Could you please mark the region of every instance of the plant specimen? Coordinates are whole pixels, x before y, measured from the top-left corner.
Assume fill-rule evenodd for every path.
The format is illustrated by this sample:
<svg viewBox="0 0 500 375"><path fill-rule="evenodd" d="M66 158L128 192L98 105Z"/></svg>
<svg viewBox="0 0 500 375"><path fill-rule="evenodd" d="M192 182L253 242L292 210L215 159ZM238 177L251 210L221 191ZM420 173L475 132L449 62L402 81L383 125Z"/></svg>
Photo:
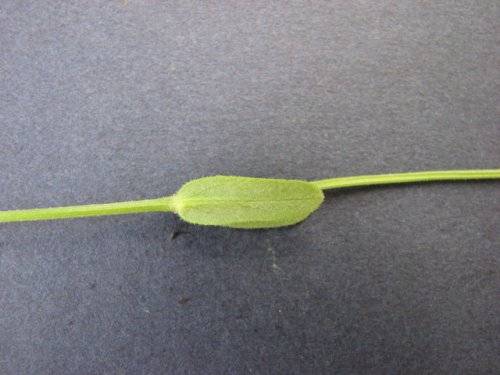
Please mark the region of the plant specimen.
<svg viewBox="0 0 500 375"><path fill-rule="evenodd" d="M175 212L188 223L251 229L281 227L295 224L302 221L319 208L324 199L323 190L341 188L419 182L500 179L500 169L494 170L474 170L432 171L344 177L309 182L300 180L294 180L229 176L217 176L195 179L182 186L177 193L172 196L155 199L99 204L20 210L0 211L0 222L14 222L125 214L158 211Z"/></svg>

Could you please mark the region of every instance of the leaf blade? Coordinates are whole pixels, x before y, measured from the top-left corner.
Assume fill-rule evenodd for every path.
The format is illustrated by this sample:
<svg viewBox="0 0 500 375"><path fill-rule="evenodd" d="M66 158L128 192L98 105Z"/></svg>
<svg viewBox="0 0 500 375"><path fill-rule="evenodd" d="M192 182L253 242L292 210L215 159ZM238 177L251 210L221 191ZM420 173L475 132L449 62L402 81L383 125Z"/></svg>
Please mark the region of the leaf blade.
<svg viewBox="0 0 500 375"><path fill-rule="evenodd" d="M320 206L324 198L323 191L309 182L298 180L287 180L230 176L213 176L193 180L183 185L174 197L176 210L180 217L190 223L205 225L216 225L237 228L253 229L278 227L292 225L302 221Z"/></svg>

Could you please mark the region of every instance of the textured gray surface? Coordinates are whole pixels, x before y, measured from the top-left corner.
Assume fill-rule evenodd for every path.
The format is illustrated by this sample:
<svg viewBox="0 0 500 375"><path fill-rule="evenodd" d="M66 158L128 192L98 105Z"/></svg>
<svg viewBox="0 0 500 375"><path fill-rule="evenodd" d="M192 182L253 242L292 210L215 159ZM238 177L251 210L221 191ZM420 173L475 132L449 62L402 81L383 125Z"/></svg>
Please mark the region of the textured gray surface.
<svg viewBox="0 0 500 375"><path fill-rule="evenodd" d="M102 2L1 0L0 11L0 210L158 197L170 194L191 178L219 174L308 179L426 169L499 168L498 1L254 1ZM276 230L250 231L190 226L169 215L155 214L4 225L0 226L0 374L300 374L493 373L500 367L499 352L499 182L420 185L348 190L329 194L323 207L300 226ZM172 231L187 231L171 240Z"/></svg>

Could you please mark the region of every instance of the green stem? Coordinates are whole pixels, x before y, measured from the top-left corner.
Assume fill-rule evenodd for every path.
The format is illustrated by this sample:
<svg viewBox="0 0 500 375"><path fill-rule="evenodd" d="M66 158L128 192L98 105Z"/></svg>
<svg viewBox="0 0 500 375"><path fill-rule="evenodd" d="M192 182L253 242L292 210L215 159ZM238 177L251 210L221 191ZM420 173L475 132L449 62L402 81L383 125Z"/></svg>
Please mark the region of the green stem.
<svg viewBox="0 0 500 375"><path fill-rule="evenodd" d="M22 221L46 220L111 215L159 211L175 211L174 197L164 197L156 199L99 204L33 209L5 211L0 211L0 223ZM374 175L337 178L310 182L323 190L328 189L363 186L369 186L387 184L419 182L436 181L470 180L493 179L500 179L500 169L495 170L472 170L418 172Z"/></svg>
<svg viewBox="0 0 500 375"><path fill-rule="evenodd" d="M126 214L157 211L174 211L172 197L165 197L156 199L133 201L119 202L113 203L84 205L60 207L19 210L5 211L0 211L0 223L7 222L48 220L96 216L111 215Z"/></svg>
<svg viewBox="0 0 500 375"><path fill-rule="evenodd" d="M433 171L417 172L389 174L371 175L348 177L337 178L314 181L310 182L323 190L329 189L364 186L368 186L388 184L407 183L419 182L442 181L472 180L493 179L500 179L500 169L494 170L463 170L441 171Z"/></svg>

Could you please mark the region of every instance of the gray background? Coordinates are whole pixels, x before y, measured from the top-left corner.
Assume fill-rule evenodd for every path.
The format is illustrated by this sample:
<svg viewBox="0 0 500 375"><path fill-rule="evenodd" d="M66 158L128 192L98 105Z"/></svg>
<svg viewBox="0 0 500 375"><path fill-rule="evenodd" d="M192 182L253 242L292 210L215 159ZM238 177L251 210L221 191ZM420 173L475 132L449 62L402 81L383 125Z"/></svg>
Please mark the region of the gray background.
<svg viewBox="0 0 500 375"><path fill-rule="evenodd" d="M172 194L189 179L218 174L315 180L338 176L425 170L499 167L499 1L164 1L0 1L0 210L151 198ZM302 224L290 228L252 231L190 226L168 213L0 225L0 374L426 374L493 374L500 368L499 182L477 183L449 183L345 190L329 193L323 206ZM174 230L186 231L172 239Z"/></svg>

